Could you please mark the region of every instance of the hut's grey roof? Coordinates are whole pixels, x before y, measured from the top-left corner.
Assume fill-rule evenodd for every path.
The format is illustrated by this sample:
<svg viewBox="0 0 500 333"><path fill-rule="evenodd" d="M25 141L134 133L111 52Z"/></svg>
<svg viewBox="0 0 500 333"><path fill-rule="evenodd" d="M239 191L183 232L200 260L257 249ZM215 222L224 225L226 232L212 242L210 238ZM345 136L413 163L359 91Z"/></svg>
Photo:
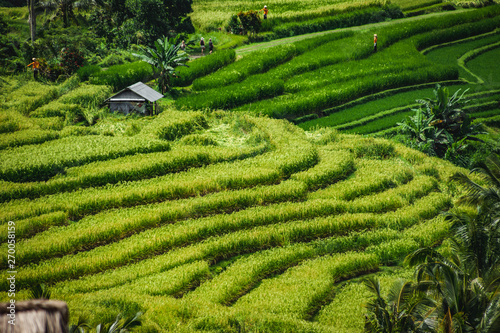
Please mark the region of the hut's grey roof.
<svg viewBox="0 0 500 333"><path fill-rule="evenodd" d="M153 89L141 82L135 83L122 90L113 96L107 99L106 101L117 102L130 102L128 101L137 102L145 102L146 100L150 102L154 102L160 99L164 96Z"/></svg>

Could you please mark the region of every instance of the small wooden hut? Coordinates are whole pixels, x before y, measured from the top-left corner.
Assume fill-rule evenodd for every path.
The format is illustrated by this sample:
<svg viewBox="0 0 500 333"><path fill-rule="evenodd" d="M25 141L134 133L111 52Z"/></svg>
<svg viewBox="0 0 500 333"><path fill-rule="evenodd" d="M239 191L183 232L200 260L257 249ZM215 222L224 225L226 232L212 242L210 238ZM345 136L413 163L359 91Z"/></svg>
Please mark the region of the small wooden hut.
<svg viewBox="0 0 500 333"><path fill-rule="evenodd" d="M111 111L117 111L126 114L133 112L138 112L144 114L157 114L159 110L158 109L157 100L163 98L164 96L142 82L139 82L127 87L105 101L108 104Z"/></svg>
<svg viewBox="0 0 500 333"><path fill-rule="evenodd" d="M66 303L62 301L50 300L31 300L29 301L17 301L14 303L0 303L0 332L5 333L68 333L69 315L68 308Z"/></svg>

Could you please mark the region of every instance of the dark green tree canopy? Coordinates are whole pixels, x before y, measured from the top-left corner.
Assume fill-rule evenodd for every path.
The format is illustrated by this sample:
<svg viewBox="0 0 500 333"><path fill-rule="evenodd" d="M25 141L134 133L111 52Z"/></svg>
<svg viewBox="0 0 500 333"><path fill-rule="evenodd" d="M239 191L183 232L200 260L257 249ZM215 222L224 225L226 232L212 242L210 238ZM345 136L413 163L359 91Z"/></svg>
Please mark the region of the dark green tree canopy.
<svg viewBox="0 0 500 333"><path fill-rule="evenodd" d="M170 36L180 33L190 33L194 32L194 28L188 15L192 10L192 0L100 0L100 7L94 12L92 22L95 32L101 37L105 37L109 42L113 42L122 47L126 46L132 42L137 43L142 43L152 47L157 39L165 35Z"/></svg>

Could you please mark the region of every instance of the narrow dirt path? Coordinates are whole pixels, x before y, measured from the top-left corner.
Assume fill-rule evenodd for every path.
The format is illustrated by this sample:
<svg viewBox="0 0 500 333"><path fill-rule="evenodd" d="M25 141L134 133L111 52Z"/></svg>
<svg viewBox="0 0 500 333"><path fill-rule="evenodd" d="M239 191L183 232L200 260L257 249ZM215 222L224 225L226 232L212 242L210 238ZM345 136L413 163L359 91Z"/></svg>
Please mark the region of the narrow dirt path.
<svg viewBox="0 0 500 333"><path fill-rule="evenodd" d="M392 20L383 22L375 23L359 26L331 30L289 37L262 43L256 43L240 47L235 49L237 55L243 55L258 50L269 48L275 46L296 42L302 40L319 36L344 31L356 31L367 30L376 27L383 27L404 22L414 21L437 16L443 16L456 14L464 11L467 9L462 9L458 10L452 11L434 13L406 18Z"/></svg>

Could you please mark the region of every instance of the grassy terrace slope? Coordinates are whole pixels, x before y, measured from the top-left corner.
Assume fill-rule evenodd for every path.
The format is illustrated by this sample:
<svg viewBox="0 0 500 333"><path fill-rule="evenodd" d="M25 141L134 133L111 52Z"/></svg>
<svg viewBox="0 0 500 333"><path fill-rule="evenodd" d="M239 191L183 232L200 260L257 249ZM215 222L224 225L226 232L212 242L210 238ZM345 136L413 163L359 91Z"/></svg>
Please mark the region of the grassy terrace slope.
<svg viewBox="0 0 500 333"><path fill-rule="evenodd" d="M176 105L190 109L230 109L249 113L293 120L298 123L320 118L304 124L305 128L331 126L325 116L331 115L333 122L338 120L336 112L363 98L380 99L402 92L433 87L437 81L449 85L479 83L471 92L491 91L500 88L499 78L492 73L479 81L482 74L479 61L473 62L480 55L485 63L494 62L500 48L495 48L499 36L496 30L500 25L500 5L475 10L462 10L435 14L334 31L294 42L291 38L286 45L271 41L269 48L264 45L245 47L243 57L211 74L194 80L191 92L177 99ZM447 44L463 39L461 46L434 55L434 50L424 54L423 50L437 46L447 49ZM378 33L378 52L373 52L373 33ZM400 116L386 120L390 127L406 114L399 112ZM461 50L467 47L479 50L470 56ZM406 107L415 100L410 98L406 103L394 107ZM460 61L450 61L446 57L455 55ZM346 121L361 121L363 117ZM372 120L368 119L363 120L363 125ZM377 118L383 118L388 116L381 114ZM367 128L359 133L370 132ZM254 52L245 52L254 48ZM441 48L437 48L435 52L440 52ZM374 114L365 114L368 118Z"/></svg>
<svg viewBox="0 0 500 333"><path fill-rule="evenodd" d="M5 236L8 221L16 222L17 300L26 297L26 288L38 282L50 284L53 297L67 301L74 321L83 316L95 322L124 313L144 312L144 327L152 331L178 330L188 332L211 330L234 331L243 326L265 332L290 331L331 332L360 331L363 318L353 315L362 310L360 297L354 297L351 305L357 309L349 320L350 326L335 326L342 314L334 309L337 299L332 292L339 281L378 271L381 266L398 262L403 256L420 246L438 243L447 232L447 224L437 215L451 206L456 190L446 185L446 179L458 169L449 164L384 140L339 134L325 130L307 133L287 122L223 112L212 113L167 111L154 118L119 120L112 127L132 126L110 137L106 121L90 128L93 133L53 129L59 138L48 138L42 143L12 143L12 148L0 150L3 171L0 210L0 228ZM4 120L13 124L0 138L36 128L24 128L11 109ZM102 142L120 148L120 154L97 154L92 144ZM8 176L25 170L33 170L26 182L13 182ZM7 299L6 271L1 271L1 299ZM0 248L0 263L6 264L7 243L4 236ZM137 150L146 138L157 148L149 151ZM27 152L48 150L60 158Z"/></svg>

